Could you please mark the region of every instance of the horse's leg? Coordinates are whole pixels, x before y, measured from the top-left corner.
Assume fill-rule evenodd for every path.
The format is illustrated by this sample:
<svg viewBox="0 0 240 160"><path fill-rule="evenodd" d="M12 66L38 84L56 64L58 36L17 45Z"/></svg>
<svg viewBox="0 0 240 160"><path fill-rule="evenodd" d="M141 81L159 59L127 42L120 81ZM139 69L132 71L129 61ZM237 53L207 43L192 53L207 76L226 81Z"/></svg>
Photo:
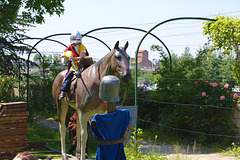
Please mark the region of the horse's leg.
<svg viewBox="0 0 240 160"><path fill-rule="evenodd" d="M80 159L81 152L80 149L80 142L81 128L79 125L80 125L79 120L80 122L79 112L81 111L77 110L77 119L78 117L77 121L76 132L77 139L76 152L76 157Z"/></svg>
<svg viewBox="0 0 240 160"><path fill-rule="evenodd" d="M87 125L88 115L85 113L80 112L82 111L78 111L78 117L79 119L78 124L77 135L81 134L80 135L82 136L77 136L78 140L77 138L77 147L78 155L76 156L79 156L79 151L81 154L81 160L85 160L85 156L86 144L88 136L87 131ZM81 148L81 153L80 151ZM80 145L81 143L81 147Z"/></svg>
<svg viewBox="0 0 240 160"><path fill-rule="evenodd" d="M63 103L65 102L61 103L60 110L59 125L60 134L61 138L61 151L63 156L63 160L68 160L66 153L65 141L66 135L66 125L65 123L66 117L68 110L68 105L67 105Z"/></svg>

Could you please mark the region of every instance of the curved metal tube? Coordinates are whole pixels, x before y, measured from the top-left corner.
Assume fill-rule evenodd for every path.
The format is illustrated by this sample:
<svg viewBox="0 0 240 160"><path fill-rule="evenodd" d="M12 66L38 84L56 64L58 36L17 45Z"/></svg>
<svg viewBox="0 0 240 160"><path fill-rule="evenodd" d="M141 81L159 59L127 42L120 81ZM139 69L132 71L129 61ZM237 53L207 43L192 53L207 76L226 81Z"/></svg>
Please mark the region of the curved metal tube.
<svg viewBox="0 0 240 160"><path fill-rule="evenodd" d="M152 30L153 31L156 28L161 25L172 21L183 20L203 20L212 21L216 21L216 20L208 18L198 17L181 17L179 18L175 18L169 19L159 23L153 27L143 36L138 45L136 50L135 61L136 65L135 66L135 103L136 107L138 105L137 102L138 97L137 94L138 94L137 89L137 85L138 81L137 76L138 76L137 74L137 70L138 64L137 66L138 62L137 64L138 51L143 41L149 33L150 35ZM135 128L136 130L137 128L137 122ZM137 131L136 133L136 140L137 138Z"/></svg>
<svg viewBox="0 0 240 160"><path fill-rule="evenodd" d="M93 32L106 29L126 29L140 31L146 33L147 33L147 31L142 29L131 27L103 27L101 28L97 28L87 32L87 33L84 34L85 36ZM171 54L168 48L162 40L155 35L151 33L149 33L149 34L158 40L164 47L167 51L169 55L170 61L170 71L172 71L172 63Z"/></svg>

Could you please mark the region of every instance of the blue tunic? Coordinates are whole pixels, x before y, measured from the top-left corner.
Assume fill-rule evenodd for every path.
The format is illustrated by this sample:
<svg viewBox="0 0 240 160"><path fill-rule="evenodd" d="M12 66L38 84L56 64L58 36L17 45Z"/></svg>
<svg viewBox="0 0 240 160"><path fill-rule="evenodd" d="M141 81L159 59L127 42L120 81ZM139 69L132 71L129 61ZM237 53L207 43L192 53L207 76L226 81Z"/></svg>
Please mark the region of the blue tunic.
<svg viewBox="0 0 240 160"><path fill-rule="evenodd" d="M107 140L115 140L123 138L131 119L129 111L125 109L121 110L122 109L118 109L112 112L107 112L104 114L96 114L93 118L91 124L92 131L94 136L98 141ZM98 145L96 156L95 160L126 160L126 157L124 151L123 143L117 143L119 144L107 145ZM96 123L96 128L93 127L93 123Z"/></svg>

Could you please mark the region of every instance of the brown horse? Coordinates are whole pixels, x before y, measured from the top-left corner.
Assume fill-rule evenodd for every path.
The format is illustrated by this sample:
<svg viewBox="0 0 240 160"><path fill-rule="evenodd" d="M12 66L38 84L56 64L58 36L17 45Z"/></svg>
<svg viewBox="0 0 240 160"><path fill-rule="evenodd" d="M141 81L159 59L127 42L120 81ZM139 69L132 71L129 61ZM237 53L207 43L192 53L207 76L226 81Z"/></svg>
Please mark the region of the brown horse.
<svg viewBox="0 0 240 160"><path fill-rule="evenodd" d="M59 125L61 138L61 150L64 160L68 159L66 154L65 143L66 130L65 121L68 110L69 105L74 109L75 109L78 115L77 128L77 146L76 150L77 154L77 157L83 160L85 159L85 150L87 138L87 123L91 117L98 113L104 113L107 107L105 102L99 98L99 85L102 78L107 75L113 75L115 76L120 75L121 79L125 82L129 83L131 79L131 74L129 68L129 64L130 58L126 51L128 45L128 41L124 47L119 47L119 42L117 42L114 48L109 53L96 63L92 65L82 72L81 77L91 94L88 93L80 78L77 82L76 92L75 103L69 103L69 94L66 98L59 100L58 97L61 91L61 88L66 70L59 73L56 77L52 87L52 92L53 96L56 101L57 108L59 121Z"/></svg>

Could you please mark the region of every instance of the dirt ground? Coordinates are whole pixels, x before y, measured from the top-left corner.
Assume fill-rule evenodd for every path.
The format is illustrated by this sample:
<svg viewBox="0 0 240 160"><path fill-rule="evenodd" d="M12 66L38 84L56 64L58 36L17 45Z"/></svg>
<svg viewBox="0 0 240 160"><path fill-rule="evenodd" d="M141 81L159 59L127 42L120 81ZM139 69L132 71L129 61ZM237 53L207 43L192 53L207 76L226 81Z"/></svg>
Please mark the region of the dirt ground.
<svg viewBox="0 0 240 160"><path fill-rule="evenodd" d="M166 155L167 158L171 160L197 160L238 160L238 158L229 156L226 156L221 153L211 153L204 151L202 151L197 148L185 148L178 145L177 145L159 144L161 143L153 144L152 142L148 141L142 141L138 144L141 145L140 150L144 153L159 152L164 154L162 155ZM58 122L55 121L50 119L46 119L38 117L37 119L36 117L37 123L41 125L52 129L58 130L59 127Z"/></svg>

